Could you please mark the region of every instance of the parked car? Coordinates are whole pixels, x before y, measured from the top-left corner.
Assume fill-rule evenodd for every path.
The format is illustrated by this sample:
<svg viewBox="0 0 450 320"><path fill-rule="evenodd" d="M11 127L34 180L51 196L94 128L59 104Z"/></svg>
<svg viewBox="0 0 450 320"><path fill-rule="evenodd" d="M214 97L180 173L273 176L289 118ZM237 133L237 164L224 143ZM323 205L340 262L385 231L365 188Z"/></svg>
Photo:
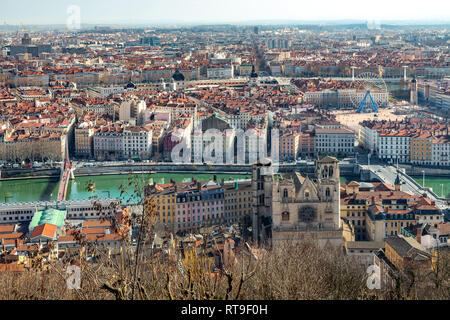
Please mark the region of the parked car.
<svg viewBox="0 0 450 320"><path fill-rule="evenodd" d="M33 164L33 168L41 168L42 167L42 163L38 162L34 162Z"/></svg>

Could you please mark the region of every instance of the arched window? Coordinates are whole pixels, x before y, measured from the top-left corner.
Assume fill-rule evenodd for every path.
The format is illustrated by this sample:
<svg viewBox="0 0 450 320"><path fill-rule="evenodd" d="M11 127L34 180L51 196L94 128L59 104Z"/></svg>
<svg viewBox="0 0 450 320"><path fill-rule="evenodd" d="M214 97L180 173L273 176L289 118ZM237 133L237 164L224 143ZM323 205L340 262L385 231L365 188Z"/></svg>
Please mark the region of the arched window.
<svg viewBox="0 0 450 320"><path fill-rule="evenodd" d="M326 198L329 198L331 196L330 189L328 188L326 188L326 190L325 194Z"/></svg>
<svg viewBox="0 0 450 320"><path fill-rule="evenodd" d="M322 170L322 178L327 178L328 174L328 167L325 166Z"/></svg>
<svg viewBox="0 0 450 320"><path fill-rule="evenodd" d="M285 189L283 191L283 198L288 198L288 191L289 190Z"/></svg>
<svg viewBox="0 0 450 320"><path fill-rule="evenodd" d="M289 221L289 214L290 216L289 212L285 211L286 212L282 212L282 221Z"/></svg>
<svg viewBox="0 0 450 320"><path fill-rule="evenodd" d="M332 177L333 175L333 171L334 171L332 166L330 166L329 169L329 176Z"/></svg>

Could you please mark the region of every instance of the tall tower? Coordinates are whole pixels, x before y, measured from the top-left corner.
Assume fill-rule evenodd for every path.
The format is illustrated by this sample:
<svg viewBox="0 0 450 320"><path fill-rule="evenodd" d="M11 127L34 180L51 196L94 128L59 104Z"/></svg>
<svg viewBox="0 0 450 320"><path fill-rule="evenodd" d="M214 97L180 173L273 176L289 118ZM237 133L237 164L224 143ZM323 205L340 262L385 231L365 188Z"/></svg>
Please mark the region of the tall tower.
<svg viewBox="0 0 450 320"><path fill-rule="evenodd" d="M259 244L266 242L271 235L271 218L272 196L273 175L268 173L271 165L270 161L261 159L256 164L252 165L252 223L253 241Z"/></svg>
<svg viewBox="0 0 450 320"><path fill-rule="evenodd" d="M341 223L340 214L340 180L339 161L334 157L327 156L316 161L316 173L319 184L320 197L326 204L323 222L323 226L336 230L340 228Z"/></svg>
<svg viewBox="0 0 450 320"><path fill-rule="evenodd" d="M22 45L31 45L31 39L28 33L25 33L21 41L22 41Z"/></svg>
<svg viewBox="0 0 450 320"><path fill-rule="evenodd" d="M397 176L395 180L395 191L401 191L401 183L398 171L397 173Z"/></svg>
<svg viewBox="0 0 450 320"><path fill-rule="evenodd" d="M410 104L414 105L418 105L418 86L417 82L415 78L414 77L411 81L410 86Z"/></svg>

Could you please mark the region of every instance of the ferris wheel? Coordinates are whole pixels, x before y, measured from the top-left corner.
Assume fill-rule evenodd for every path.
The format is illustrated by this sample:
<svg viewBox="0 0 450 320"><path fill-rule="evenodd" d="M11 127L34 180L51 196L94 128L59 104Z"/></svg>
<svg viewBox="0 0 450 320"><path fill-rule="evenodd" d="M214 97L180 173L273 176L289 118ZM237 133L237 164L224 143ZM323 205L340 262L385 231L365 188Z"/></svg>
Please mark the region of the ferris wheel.
<svg viewBox="0 0 450 320"><path fill-rule="evenodd" d="M351 96L351 100L353 104L357 109L357 112L360 113L378 112L378 107L382 105L386 105L388 100L388 93L386 84L383 79L376 74L369 72L359 74L354 81L354 86L355 92Z"/></svg>

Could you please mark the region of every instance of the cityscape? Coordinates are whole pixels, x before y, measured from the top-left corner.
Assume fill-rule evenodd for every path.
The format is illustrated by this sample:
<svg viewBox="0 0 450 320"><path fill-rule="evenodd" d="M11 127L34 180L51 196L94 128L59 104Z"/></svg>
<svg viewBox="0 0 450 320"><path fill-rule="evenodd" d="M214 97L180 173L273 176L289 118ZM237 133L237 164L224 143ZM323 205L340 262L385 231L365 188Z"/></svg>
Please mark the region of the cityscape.
<svg viewBox="0 0 450 320"><path fill-rule="evenodd" d="M450 284L450 17L440 16L368 17L315 15L315 5L308 6L309 17L294 14L298 4L285 0L286 12L281 13L273 2L264 0L258 9L249 1L235 15L223 4L173 0L173 17L169 4L136 4L127 9L121 1L108 7L103 3L49 1L39 19L32 12L35 5L8 4L0 16L0 300L449 300ZM226 314L267 315L267 306L247 308L226 308ZM177 315L212 315L216 311L188 304ZM93 12L103 10L98 17Z"/></svg>

